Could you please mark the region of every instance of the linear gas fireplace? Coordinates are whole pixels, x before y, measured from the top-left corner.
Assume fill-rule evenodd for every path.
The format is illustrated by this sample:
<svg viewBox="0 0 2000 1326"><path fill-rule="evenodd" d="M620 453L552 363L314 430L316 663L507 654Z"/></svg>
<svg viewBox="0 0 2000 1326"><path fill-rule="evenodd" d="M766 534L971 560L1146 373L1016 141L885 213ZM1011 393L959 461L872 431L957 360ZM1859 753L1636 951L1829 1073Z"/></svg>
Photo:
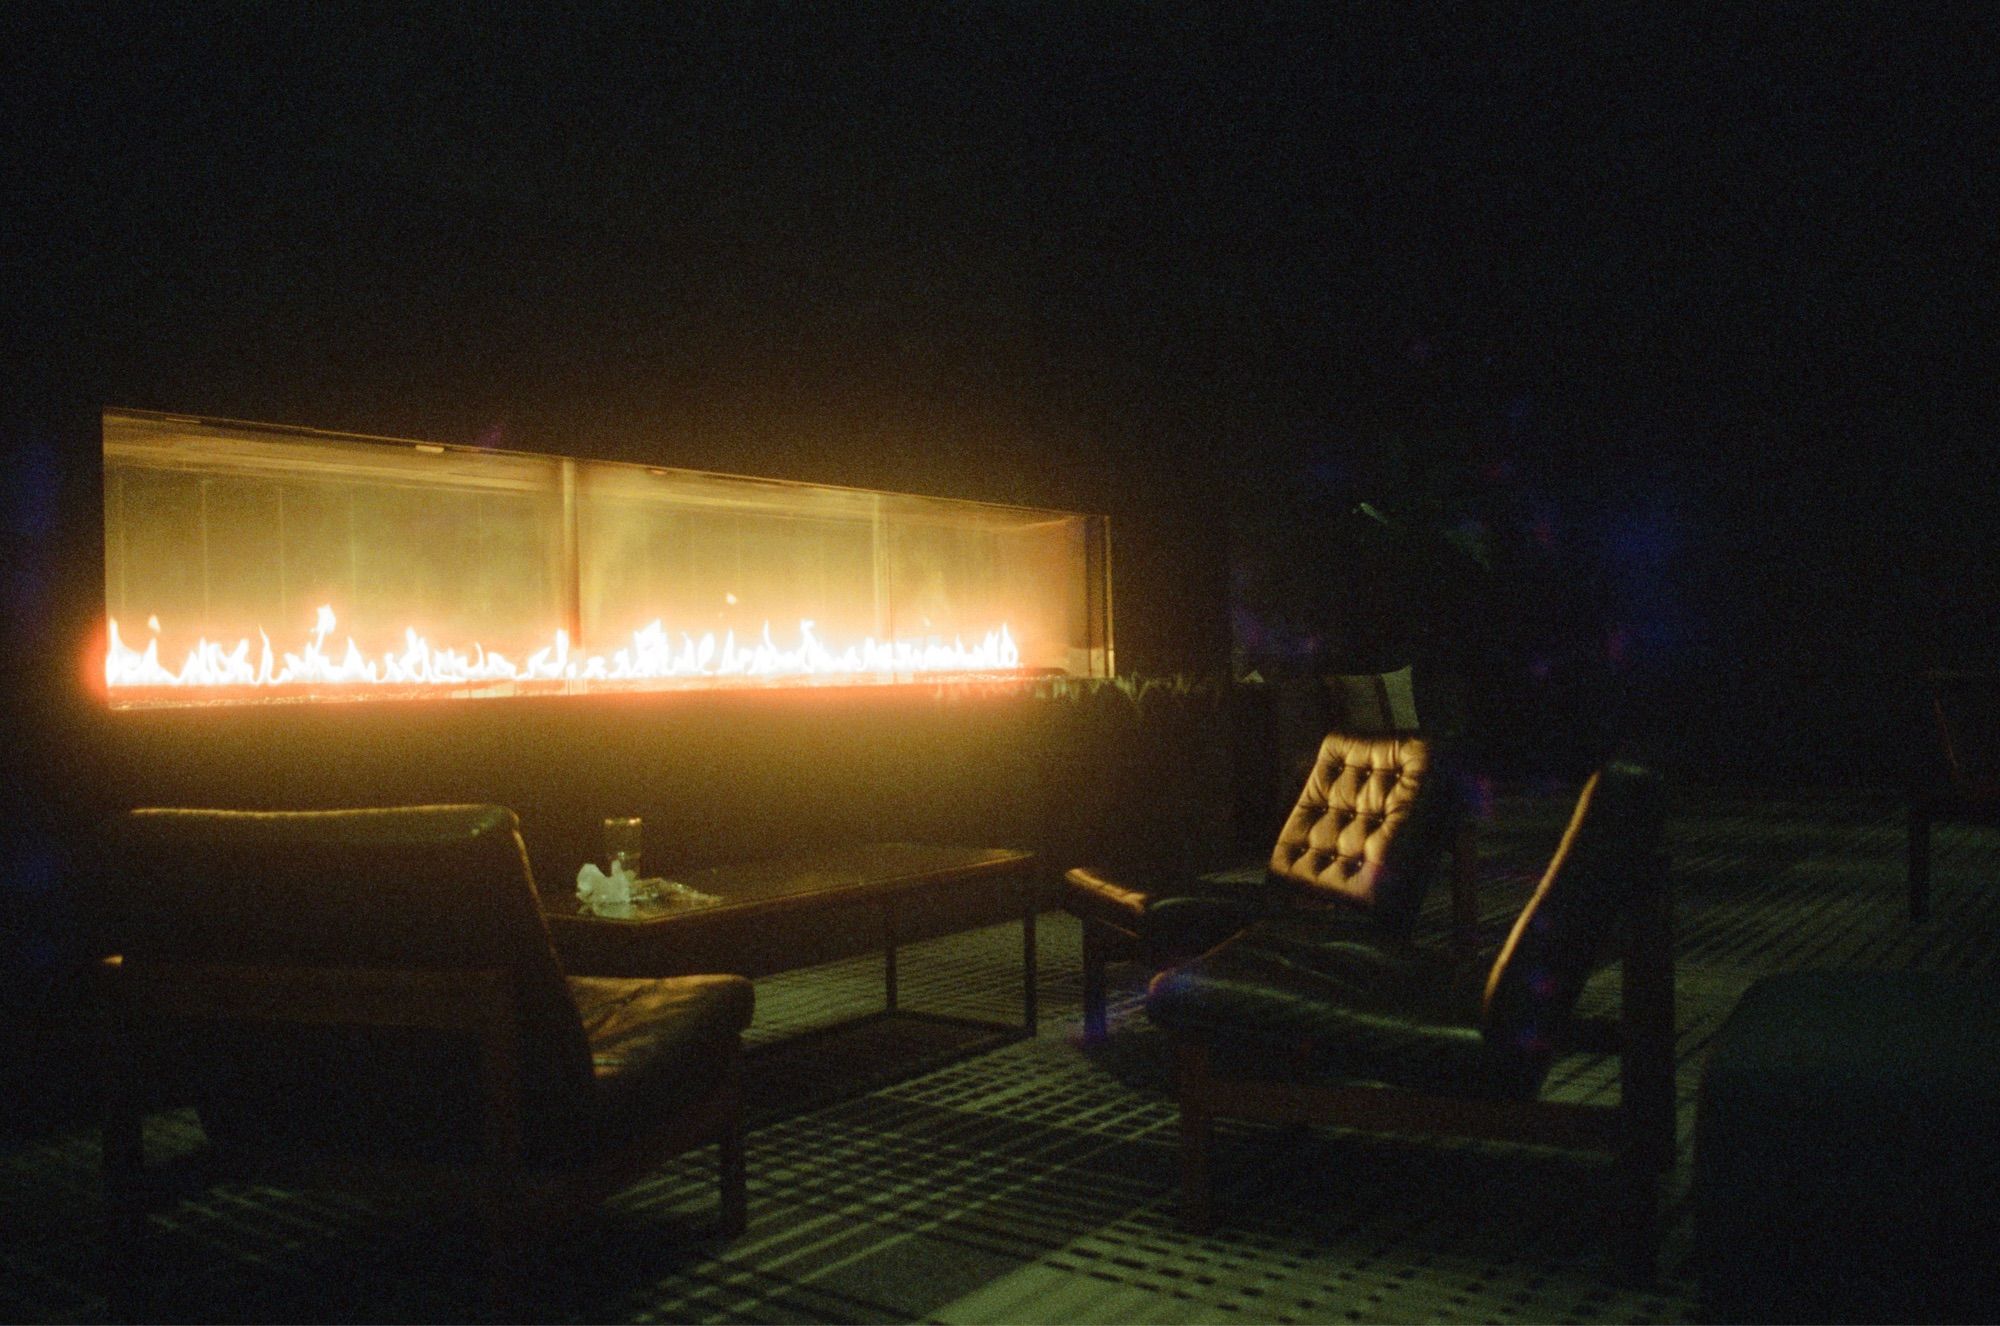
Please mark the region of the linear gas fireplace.
<svg viewBox="0 0 2000 1326"><path fill-rule="evenodd" d="M107 614L103 680L112 707L396 698L454 698L644 690L1110 675L1113 669L1107 521L1101 516L124 410L103 412Z"/></svg>

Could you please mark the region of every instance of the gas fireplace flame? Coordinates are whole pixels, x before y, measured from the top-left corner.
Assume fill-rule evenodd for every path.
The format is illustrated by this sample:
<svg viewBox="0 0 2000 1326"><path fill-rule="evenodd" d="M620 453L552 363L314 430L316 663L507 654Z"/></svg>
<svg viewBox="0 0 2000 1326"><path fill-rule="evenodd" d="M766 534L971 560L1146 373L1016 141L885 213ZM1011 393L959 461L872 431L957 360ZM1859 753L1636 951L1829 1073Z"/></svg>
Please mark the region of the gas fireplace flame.
<svg viewBox="0 0 2000 1326"><path fill-rule="evenodd" d="M307 640L297 651L277 651L261 629L256 647L245 637L231 645L200 638L175 668L160 660L159 617L146 619L151 637L138 649L124 641L117 619L109 619L105 671L107 687L440 686L511 682L637 682L708 678L760 678L1005 671L1020 668L1020 651L1004 622L971 646L959 638L879 641L870 636L841 646L821 641L811 620L800 621L795 644L779 644L767 621L757 638L740 641L734 633L670 633L659 619L633 633L630 643L605 654L575 650L566 630L555 630L552 642L518 663L475 642L469 652L433 646L413 628L405 628L403 650L366 655L350 635L340 647L331 645L338 623L331 605L320 606Z"/></svg>

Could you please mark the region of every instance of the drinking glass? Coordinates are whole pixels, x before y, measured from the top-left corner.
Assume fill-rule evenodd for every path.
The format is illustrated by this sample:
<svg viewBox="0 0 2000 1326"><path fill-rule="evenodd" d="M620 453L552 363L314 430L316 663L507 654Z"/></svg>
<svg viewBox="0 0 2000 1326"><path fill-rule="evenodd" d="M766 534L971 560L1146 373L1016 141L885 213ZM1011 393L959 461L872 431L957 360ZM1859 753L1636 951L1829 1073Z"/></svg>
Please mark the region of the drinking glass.
<svg viewBox="0 0 2000 1326"><path fill-rule="evenodd" d="M635 817L610 817L605 819L603 825L605 851L609 867L621 864L634 880L640 877L642 834L642 818Z"/></svg>

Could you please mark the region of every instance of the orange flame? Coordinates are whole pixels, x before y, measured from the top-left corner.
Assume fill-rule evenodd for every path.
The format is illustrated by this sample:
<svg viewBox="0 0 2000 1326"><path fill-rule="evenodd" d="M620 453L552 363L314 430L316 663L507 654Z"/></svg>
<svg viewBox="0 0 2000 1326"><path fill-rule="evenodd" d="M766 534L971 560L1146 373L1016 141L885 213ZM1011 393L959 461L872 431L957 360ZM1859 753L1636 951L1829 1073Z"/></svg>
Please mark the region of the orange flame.
<svg viewBox="0 0 2000 1326"><path fill-rule="evenodd" d="M630 644L606 654L575 652L566 630L556 630L552 641L519 664L474 642L470 652L434 647L412 627L405 630L403 650L370 657L348 636L343 649L328 649L337 623L331 605L321 605L308 641L297 651L276 652L262 629L255 655L247 637L230 646L201 637L176 669L159 659L158 617L147 618L153 637L139 649L125 643L116 619L109 619L104 674L107 687L269 687L299 685L460 685L494 682L637 682L705 678L768 678L1012 670L1020 668L1020 651L1004 622L970 647L961 640L876 640L871 636L837 648L819 640L812 620L800 621L797 644L788 648L774 641L768 622L756 640L740 642L733 633L671 636L658 619L633 633Z"/></svg>

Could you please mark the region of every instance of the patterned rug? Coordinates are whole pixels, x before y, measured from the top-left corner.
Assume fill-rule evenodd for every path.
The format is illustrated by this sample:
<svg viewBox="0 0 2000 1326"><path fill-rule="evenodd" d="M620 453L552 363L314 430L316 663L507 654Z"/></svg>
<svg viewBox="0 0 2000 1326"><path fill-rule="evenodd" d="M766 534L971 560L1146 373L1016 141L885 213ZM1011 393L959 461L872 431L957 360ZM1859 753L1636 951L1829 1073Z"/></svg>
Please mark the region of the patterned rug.
<svg viewBox="0 0 2000 1326"><path fill-rule="evenodd" d="M1144 971L1114 967L1113 1035L1098 1051L1079 1048L1079 934L1060 913L1041 924L1040 1034L1003 1043L935 1023L897 1019L800 1039L801 1030L876 1006L880 961L857 960L761 980L751 1042L750 1230L732 1241L716 1234L712 1151L670 1163L580 1228L554 1235L530 1273L540 1292L527 1314L550 1321L949 1322L1687 1321L1695 1317L1687 1185L1694 1096L1708 1043L1745 988L1763 973L1806 968L1994 969L2000 937L2000 830L1941 825L1936 836L1932 919L1914 926L1905 913L1901 805L1885 795L1682 795L1671 834L1677 918L1681 1160L1668 1186L1667 1235L1658 1281L1637 1290L1617 1283L1601 1221L1609 1169L1583 1155L1531 1148L1224 1124L1217 1147L1219 1228L1207 1237L1181 1233L1174 1220L1175 1126L1164 1046L1139 1009ZM404 1219L345 1198L261 1189L220 1189L155 1218L147 1315L164 1320L455 1320L478 1302L470 1231ZM0 1160L0 1321L102 1321L95 1131L80 1126L17 1145ZM1003 925L910 946L902 964L903 1006L1006 1021L1021 1015L1019 926ZM1496 943L1540 873L1569 809L1566 795L1503 799L1481 836L1484 931ZM1612 1064L1579 1056L1561 1063L1545 1094L1578 1101L1615 1098ZM165 1114L149 1124L156 1154L193 1143L192 1117ZM1598 1006L1615 998L1615 973L1604 974L1585 997ZM1426 923L1443 928L1441 897Z"/></svg>

